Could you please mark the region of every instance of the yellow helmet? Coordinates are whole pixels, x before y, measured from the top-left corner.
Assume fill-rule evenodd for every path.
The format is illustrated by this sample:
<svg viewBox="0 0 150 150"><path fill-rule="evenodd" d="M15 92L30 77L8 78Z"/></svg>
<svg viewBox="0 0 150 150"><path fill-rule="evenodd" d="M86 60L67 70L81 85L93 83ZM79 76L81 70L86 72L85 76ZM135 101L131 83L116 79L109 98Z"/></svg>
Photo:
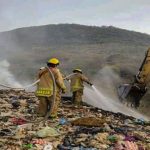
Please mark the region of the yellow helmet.
<svg viewBox="0 0 150 150"><path fill-rule="evenodd" d="M48 60L48 63L55 64L53 65L58 65L59 64L59 60L56 58L52 58Z"/></svg>
<svg viewBox="0 0 150 150"><path fill-rule="evenodd" d="M82 73L82 70L80 69L74 69L73 72L78 72Z"/></svg>

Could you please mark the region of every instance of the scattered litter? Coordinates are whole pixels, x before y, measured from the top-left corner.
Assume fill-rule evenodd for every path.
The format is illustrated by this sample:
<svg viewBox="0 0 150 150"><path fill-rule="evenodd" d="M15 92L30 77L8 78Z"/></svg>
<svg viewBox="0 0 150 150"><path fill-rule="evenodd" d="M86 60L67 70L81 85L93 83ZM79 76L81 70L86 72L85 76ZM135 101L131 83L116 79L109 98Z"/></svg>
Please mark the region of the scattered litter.
<svg viewBox="0 0 150 150"><path fill-rule="evenodd" d="M36 115L36 109L38 105L38 101L34 94L29 92L22 91L4 90L0 90L0 96L1 94L0 103L0 149L5 150L14 150L12 149L21 150L51 150L55 149L62 150L119 150L150 150L150 121L146 121L141 118L137 119L131 116L127 116L123 114L119 113L114 113L110 111L105 111L101 109L85 104L79 108L75 108L69 101L63 101L58 111L60 118L53 119L49 119L43 122L37 121L43 118ZM36 120L37 123L28 122L25 120Z"/></svg>
<svg viewBox="0 0 150 150"><path fill-rule="evenodd" d="M16 125L21 125L27 123L26 120L25 120L21 118L14 118L16 117L12 118L12 123Z"/></svg>
<svg viewBox="0 0 150 150"><path fill-rule="evenodd" d="M59 125L64 125L68 123L68 121L64 118L60 118L59 123Z"/></svg>
<svg viewBox="0 0 150 150"><path fill-rule="evenodd" d="M22 148L31 149L33 148L33 145L31 144L24 144L23 143Z"/></svg>
<svg viewBox="0 0 150 150"><path fill-rule="evenodd" d="M38 144L43 145L47 144L47 141L46 141L42 139L34 139L32 142L32 144Z"/></svg>

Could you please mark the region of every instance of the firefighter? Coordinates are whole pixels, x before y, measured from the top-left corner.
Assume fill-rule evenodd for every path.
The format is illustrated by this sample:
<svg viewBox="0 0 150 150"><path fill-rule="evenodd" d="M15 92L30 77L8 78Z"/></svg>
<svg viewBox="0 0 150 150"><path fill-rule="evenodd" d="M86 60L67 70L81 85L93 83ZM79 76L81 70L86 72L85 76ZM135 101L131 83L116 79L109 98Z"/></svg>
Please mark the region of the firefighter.
<svg viewBox="0 0 150 150"><path fill-rule="evenodd" d="M47 63L47 67L45 67L39 70L38 77L38 79L40 79L39 83L37 85L36 96L38 97L39 101L38 112L39 116L45 116L47 113L50 108L51 110L51 112L50 117L55 118L57 117L57 111L60 103L61 97L61 92L64 93L65 93L66 89L66 87L65 87L62 75L57 67L59 64L59 60L55 58L51 58ZM53 80L50 74L49 70L49 68L52 73L54 77L56 85L56 88L55 95L56 93L55 102L52 109L51 106L53 99Z"/></svg>
<svg viewBox="0 0 150 150"><path fill-rule="evenodd" d="M70 84L71 92L73 93L72 96L72 100L75 105L80 106L82 102L82 99L84 87L83 82L85 82L92 86L92 84L86 76L84 76L81 69L74 69L73 72L74 73L70 78Z"/></svg>

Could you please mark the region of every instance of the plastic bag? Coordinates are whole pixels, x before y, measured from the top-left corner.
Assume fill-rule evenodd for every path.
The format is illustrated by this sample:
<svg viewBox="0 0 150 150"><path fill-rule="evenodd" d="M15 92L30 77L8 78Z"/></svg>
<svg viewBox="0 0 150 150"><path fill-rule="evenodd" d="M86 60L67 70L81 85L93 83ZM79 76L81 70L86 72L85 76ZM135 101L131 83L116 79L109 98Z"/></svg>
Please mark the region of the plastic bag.
<svg viewBox="0 0 150 150"><path fill-rule="evenodd" d="M56 129L50 127L46 127L42 129L37 132L37 136L40 137L44 137L55 136L59 136L60 135Z"/></svg>

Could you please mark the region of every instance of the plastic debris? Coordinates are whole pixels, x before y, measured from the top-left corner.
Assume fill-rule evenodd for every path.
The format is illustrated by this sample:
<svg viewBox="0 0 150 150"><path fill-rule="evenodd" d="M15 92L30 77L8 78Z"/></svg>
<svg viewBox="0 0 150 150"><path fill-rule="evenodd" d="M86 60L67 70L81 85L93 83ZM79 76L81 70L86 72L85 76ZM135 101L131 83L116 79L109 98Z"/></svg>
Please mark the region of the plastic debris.
<svg viewBox="0 0 150 150"><path fill-rule="evenodd" d="M57 131L53 128L49 127L46 127L37 132L37 136L40 137L49 137L58 136L61 135L57 132L59 131Z"/></svg>
<svg viewBox="0 0 150 150"><path fill-rule="evenodd" d="M140 118L142 119L136 119L134 123L140 125L144 125L145 123L144 119Z"/></svg>
<svg viewBox="0 0 150 150"><path fill-rule="evenodd" d="M13 135L11 130L9 129L1 129L0 132L0 136L12 136Z"/></svg>
<svg viewBox="0 0 150 150"><path fill-rule="evenodd" d="M14 118L16 117L12 118L12 123L16 125L21 125L27 123L26 120L25 120L21 118Z"/></svg>
<svg viewBox="0 0 150 150"><path fill-rule="evenodd" d="M32 142L32 144L38 144L42 145L47 144L47 141L46 141L42 139L34 139Z"/></svg>
<svg viewBox="0 0 150 150"><path fill-rule="evenodd" d="M15 149L18 150L22 149L23 150L47 150L51 149L66 150L100 150L98 149L107 150L150 150L150 121L146 121L142 119L136 119L131 116L127 116L123 114L119 113L115 113L90 106L85 103L80 108L76 108L72 105L70 101L63 101L59 108L58 113L61 117L56 118L55 120L49 119L45 121L40 121L42 117L37 116L36 109L38 105L38 101L34 94L34 93L22 91L4 90L0 90L0 149L5 150ZM16 107L16 109L12 109L12 104L13 100L20 102L20 106ZM25 120L36 120L37 123L28 122Z"/></svg>
<svg viewBox="0 0 150 150"><path fill-rule="evenodd" d="M45 146L44 149L45 150L52 150L53 148L54 147L50 144L49 144Z"/></svg>
<svg viewBox="0 0 150 150"><path fill-rule="evenodd" d="M60 118L59 123L59 125L64 125L68 123L68 121L64 118Z"/></svg>
<svg viewBox="0 0 150 150"><path fill-rule="evenodd" d="M22 147L23 148L29 149L33 148L33 145L31 144L23 144Z"/></svg>
<svg viewBox="0 0 150 150"><path fill-rule="evenodd" d="M118 139L117 138L115 135L110 135L112 136L108 136L108 140L113 143L117 142Z"/></svg>

